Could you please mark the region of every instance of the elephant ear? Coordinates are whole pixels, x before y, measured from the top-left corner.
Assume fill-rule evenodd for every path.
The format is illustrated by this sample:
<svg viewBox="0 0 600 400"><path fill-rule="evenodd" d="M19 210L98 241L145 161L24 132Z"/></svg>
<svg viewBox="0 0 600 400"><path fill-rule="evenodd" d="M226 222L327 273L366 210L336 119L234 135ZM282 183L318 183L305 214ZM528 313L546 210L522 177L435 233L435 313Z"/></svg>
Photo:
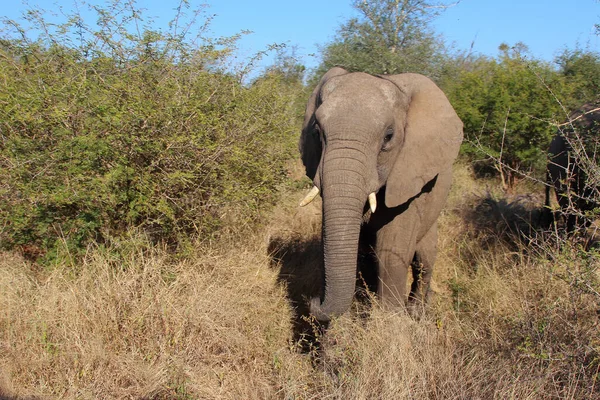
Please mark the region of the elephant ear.
<svg viewBox="0 0 600 400"><path fill-rule="evenodd" d="M385 202L387 207L394 207L399 206L420 193L424 185L431 181L441 172L451 168L453 162L457 156L463 137L463 125L443 92L427 77L417 74L408 73L381 77L392 82L408 97L409 101L404 128L405 137L403 145L388 178L386 186Z"/></svg>
<svg viewBox="0 0 600 400"><path fill-rule="evenodd" d="M314 114L320 103L320 93L321 89L326 82L333 77L343 75L348 73L345 69L338 67L334 67L325 73L313 91L308 101L305 114L299 145L299 149L303 163L305 167L307 176L314 180L320 161L322 150L321 140L318 132L315 128L315 118Z"/></svg>

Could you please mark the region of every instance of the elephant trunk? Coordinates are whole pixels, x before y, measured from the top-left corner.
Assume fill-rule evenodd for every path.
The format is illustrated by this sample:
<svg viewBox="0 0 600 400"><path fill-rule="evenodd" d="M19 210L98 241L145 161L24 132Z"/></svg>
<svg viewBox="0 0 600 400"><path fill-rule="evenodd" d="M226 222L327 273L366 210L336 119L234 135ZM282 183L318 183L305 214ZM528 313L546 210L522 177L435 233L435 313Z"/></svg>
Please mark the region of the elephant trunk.
<svg viewBox="0 0 600 400"><path fill-rule="evenodd" d="M346 146L337 146L333 143L328 146L328 151L324 154L321 186L323 198L323 236L325 285L322 299L316 298L311 301L311 314L324 323L334 316L340 315L349 308L355 291L358 246L361 223L368 192L365 175L366 167L365 152L361 149L350 149Z"/></svg>

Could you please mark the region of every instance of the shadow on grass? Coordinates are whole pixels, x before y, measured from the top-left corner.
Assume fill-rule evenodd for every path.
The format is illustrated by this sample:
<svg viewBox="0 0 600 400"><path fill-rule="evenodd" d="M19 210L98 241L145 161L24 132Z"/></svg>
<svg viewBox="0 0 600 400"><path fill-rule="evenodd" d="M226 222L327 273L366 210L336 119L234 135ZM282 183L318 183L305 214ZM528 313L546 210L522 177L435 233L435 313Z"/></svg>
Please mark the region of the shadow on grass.
<svg viewBox="0 0 600 400"><path fill-rule="evenodd" d="M316 237L305 238L301 237L286 238L282 237L275 237L270 240L268 250L271 257L271 266L279 269L278 282L285 284L287 291L287 296L294 314L292 318L294 341L300 345L303 351L309 351L317 345L317 338L322 332L323 328L310 318L309 303L311 298L321 296L323 277L323 256L320 238Z"/></svg>
<svg viewBox="0 0 600 400"><path fill-rule="evenodd" d="M311 299L322 295L324 276L323 251L320 236L307 237L272 237L269 243L268 250L271 257L271 266L279 269L278 281L286 286L288 299L294 313L292 318L293 328L293 338L303 352L318 351L320 346L319 338L327 329L326 324L320 324L310 316L309 304ZM368 313L371 298L376 289L377 275L376 263L373 254L366 245L359 249L358 261L357 282L355 296L363 315Z"/></svg>
<svg viewBox="0 0 600 400"><path fill-rule="evenodd" d="M464 220L469 226L469 231L476 235L482 248L486 249L500 242L506 245L513 251L527 250L532 244L545 244L557 249L566 241L580 245L585 249L597 248L599 244L598 222L590 222L589 226L580 225L574 232L567 232L566 223L568 216L558 211L552 211L543 205L540 200L533 195L518 195L501 198L496 197L488 192L484 195L473 200L471 205L463 208L461 214Z"/></svg>
<svg viewBox="0 0 600 400"><path fill-rule="evenodd" d="M484 249L500 241L516 250L529 243L533 240L537 240L546 235L553 225L553 216L550 210L546 209L534 195L520 195L498 198L488 192L483 196L475 198L471 205L463 208L461 213L464 220L469 226L471 232L475 232L479 237L480 243Z"/></svg>

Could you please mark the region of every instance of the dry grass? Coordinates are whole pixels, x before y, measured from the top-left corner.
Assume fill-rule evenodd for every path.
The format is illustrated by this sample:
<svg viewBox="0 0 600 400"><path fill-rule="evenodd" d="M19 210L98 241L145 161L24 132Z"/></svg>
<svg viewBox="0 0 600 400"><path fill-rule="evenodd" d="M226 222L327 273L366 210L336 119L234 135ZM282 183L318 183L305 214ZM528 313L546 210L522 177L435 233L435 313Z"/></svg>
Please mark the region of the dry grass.
<svg viewBox="0 0 600 400"><path fill-rule="evenodd" d="M0 265L0 319L1 335L0 368L3 384L1 392L7 397L40 396L71 398L175 398L265 398L273 396L277 390L274 378L277 374L276 361L279 353L288 354L289 310L281 288L274 284L275 272L269 268L266 252L247 246L226 250L207 249L192 262L169 263L161 254L133 254L131 259L117 265L98 253L92 255L76 273L66 268L35 274L18 259L3 260Z"/></svg>
<svg viewBox="0 0 600 400"><path fill-rule="evenodd" d="M335 321L325 335L317 338L323 348L318 354L303 354L296 339L312 329L310 324L294 317L293 307L302 311L303 299L318 290L320 214L318 202L300 210L296 205L303 194L295 191L271 216L268 223L241 239L225 238L215 244L202 246L188 261L172 261L162 249L133 248L124 259L100 249L91 250L84 263L76 268L65 266L41 272L12 254L3 254L0 263L0 399L50 398L311 399L574 399L600 396L597 380L600 343L598 312L600 305L596 259L572 245L557 251L540 240L523 245L505 232L495 241L490 239L515 208L513 200L499 199L491 204L501 217L486 225L479 218L490 210L471 211L486 198L484 184L474 180L468 168L459 166L448 208L441 218L440 252L434 279L435 298L425 316L417 322L402 310L382 310L376 304L365 313L354 311Z"/></svg>

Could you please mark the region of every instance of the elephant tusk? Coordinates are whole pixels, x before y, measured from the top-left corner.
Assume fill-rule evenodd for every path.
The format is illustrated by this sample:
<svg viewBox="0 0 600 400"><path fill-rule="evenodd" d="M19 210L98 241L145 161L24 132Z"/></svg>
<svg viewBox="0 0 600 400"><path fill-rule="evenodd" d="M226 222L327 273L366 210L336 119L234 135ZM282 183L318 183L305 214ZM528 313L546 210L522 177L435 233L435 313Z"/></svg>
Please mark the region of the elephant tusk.
<svg viewBox="0 0 600 400"><path fill-rule="evenodd" d="M313 186L313 187L303 200L300 202L299 206L303 207L307 205L313 201L315 197L319 194L319 189L317 186Z"/></svg>
<svg viewBox="0 0 600 400"><path fill-rule="evenodd" d="M374 192L373 191L370 195L369 193L368 199L370 207L371 212L374 213L376 209L377 205L376 196Z"/></svg>

